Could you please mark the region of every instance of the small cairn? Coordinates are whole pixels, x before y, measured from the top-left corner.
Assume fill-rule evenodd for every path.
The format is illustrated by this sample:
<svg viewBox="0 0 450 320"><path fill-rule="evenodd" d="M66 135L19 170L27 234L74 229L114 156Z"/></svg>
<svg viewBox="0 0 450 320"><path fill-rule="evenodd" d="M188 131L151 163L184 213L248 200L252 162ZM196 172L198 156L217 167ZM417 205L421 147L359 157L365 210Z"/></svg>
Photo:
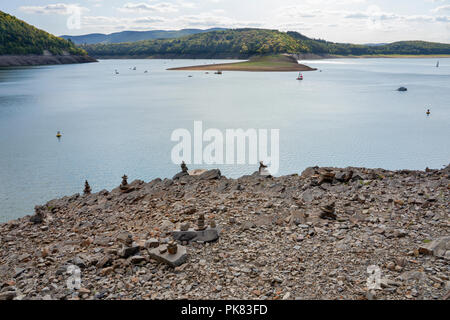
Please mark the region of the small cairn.
<svg viewBox="0 0 450 320"><path fill-rule="evenodd" d="M176 241L170 241L167 245L167 252L172 255L175 255L178 251L178 246Z"/></svg>
<svg viewBox="0 0 450 320"><path fill-rule="evenodd" d="M181 166L181 168L182 172L186 173L188 172L188 168L184 161L182 161Z"/></svg>
<svg viewBox="0 0 450 320"><path fill-rule="evenodd" d="M329 219L334 220L338 217L337 216L335 212L335 202L332 202L320 208L321 209L320 218L325 219Z"/></svg>
<svg viewBox="0 0 450 320"><path fill-rule="evenodd" d="M185 161L181 162L181 172L185 172L187 173L189 169L188 168L185 162L183 162Z"/></svg>
<svg viewBox="0 0 450 320"><path fill-rule="evenodd" d="M127 191L129 188L127 180L128 178L125 174L122 178L122 183L121 181L120 189L123 191Z"/></svg>
<svg viewBox="0 0 450 320"><path fill-rule="evenodd" d="M265 165L264 165L263 161L260 161L259 172L260 175L264 173L265 172L267 167L269 166Z"/></svg>
<svg viewBox="0 0 450 320"><path fill-rule="evenodd" d="M205 218L204 214L200 214L198 219L197 222L197 226L196 231L202 231L206 229Z"/></svg>
<svg viewBox="0 0 450 320"><path fill-rule="evenodd" d="M44 211L44 207L42 206L35 206L35 215L31 216L29 221L35 224L39 224L43 222L45 217Z"/></svg>
<svg viewBox="0 0 450 320"><path fill-rule="evenodd" d="M84 195L87 195L91 194L91 190L92 191L90 186L87 180L85 180L85 184L84 191L83 190Z"/></svg>
<svg viewBox="0 0 450 320"><path fill-rule="evenodd" d="M211 219L209 224L210 226L210 228L216 228L217 224L216 226L216 223L214 219Z"/></svg>

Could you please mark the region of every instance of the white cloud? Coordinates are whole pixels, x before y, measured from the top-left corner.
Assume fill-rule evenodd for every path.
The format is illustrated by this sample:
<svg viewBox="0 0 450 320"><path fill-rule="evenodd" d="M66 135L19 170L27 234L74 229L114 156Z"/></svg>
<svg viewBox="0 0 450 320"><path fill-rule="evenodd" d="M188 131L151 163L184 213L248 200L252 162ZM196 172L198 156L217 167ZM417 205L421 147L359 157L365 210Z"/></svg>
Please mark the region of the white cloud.
<svg viewBox="0 0 450 320"><path fill-rule="evenodd" d="M448 5L444 5L431 10L431 12L436 13L446 12L450 12L450 4Z"/></svg>
<svg viewBox="0 0 450 320"><path fill-rule="evenodd" d="M43 6L23 6L19 7L20 11L30 14L49 14L68 15L74 13L75 10L80 10L83 12L88 12L89 10L88 8L82 7L77 4L72 4L58 3L56 4L51 4Z"/></svg>
<svg viewBox="0 0 450 320"><path fill-rule="evenodd" d="M145 3L141 2L143 3L127 3L122 7L118 9L119 11L129 13L138 13L159 12L163 13L172 12L177 12L178 10L178 6L171 3L165 2L157 3L155 4Z"/></svg>

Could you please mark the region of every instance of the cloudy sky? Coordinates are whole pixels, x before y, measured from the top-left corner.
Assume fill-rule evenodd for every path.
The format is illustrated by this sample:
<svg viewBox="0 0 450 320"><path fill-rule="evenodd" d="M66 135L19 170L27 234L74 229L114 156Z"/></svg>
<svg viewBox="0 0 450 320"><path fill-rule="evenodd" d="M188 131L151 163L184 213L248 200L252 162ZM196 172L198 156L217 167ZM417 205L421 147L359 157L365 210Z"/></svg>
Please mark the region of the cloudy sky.
<svg viewBox="0 0 450 320"><path fill-rule="evenodd" d="M319 38L339 42L367 43L378 42L389 42L401 40L424 40L450 43L450 0L136 0L61 0L54 2L50 0L2 0L0 9L42 29L57 35L67 34L74 35L98 32L109 33L126 30L139 30L224 27L228 28L247 27L267 28L298 31L310 37Z"/></svg>

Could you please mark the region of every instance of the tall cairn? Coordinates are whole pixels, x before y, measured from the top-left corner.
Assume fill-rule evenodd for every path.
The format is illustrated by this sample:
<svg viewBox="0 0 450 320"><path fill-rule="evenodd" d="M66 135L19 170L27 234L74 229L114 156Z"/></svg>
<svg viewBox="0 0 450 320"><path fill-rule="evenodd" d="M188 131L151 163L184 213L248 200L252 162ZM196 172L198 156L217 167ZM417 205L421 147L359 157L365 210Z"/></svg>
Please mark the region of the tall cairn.
<svg viewBox="0 0 450 320"><path fill-rule="evenodd" d="M83 191L84 195L88 195L91 194L91 190L92 191L90 186L87 180L85 180L85 186Z"/></svg>

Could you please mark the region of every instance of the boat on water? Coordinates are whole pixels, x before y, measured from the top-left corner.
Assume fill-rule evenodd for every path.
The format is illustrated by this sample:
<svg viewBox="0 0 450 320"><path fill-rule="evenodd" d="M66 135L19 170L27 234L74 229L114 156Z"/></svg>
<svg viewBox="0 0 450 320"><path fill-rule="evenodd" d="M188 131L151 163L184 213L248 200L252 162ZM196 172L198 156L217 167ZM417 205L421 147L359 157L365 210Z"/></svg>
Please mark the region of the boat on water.
<svg viewBox="0 0 450 320"><path fill-rule="evenodd" d="M59 130L56 135L57 138L61 138L62 135Z"/></svg>
<svg viewBox="0 0 450 320"><path fill-rule="evenodd" d="M299 73L298 78L297 76L297 80L303 80L303 76L302 73Z"/></svg>
<svg viewBox="0 0 450 320"><path fill-rule="evenodd" d="M431 113L430 109L429 108L426 113L428 117Z"/></svg>
<svg viewBox="0 0 450 320"><path fill-rule="evenodd" d="M218 70L218 71L214 73L220 75L222 74L222 71Z"/></svg>
<svg viewBox="0 0 450 320"><path fill-rule="evenodd" d="M438 69L439 65L439 61L438 60L436 66Z"/></svg>

